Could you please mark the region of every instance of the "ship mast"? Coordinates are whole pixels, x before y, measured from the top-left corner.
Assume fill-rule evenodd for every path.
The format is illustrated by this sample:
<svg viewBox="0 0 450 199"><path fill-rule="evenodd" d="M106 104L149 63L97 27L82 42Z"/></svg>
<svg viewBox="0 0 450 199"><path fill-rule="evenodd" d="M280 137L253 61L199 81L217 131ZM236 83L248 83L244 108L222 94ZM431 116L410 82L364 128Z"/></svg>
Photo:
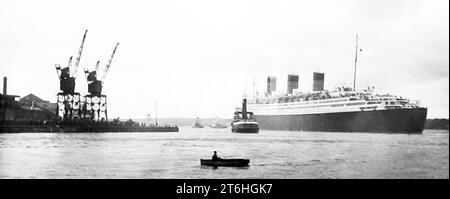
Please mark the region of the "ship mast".
<svg viewBox="0 0 450 199"><path fill-rule="evenodd" d="M157 119L157 100L155 100L155 125L158 126Z"/></svg>
<svg viewBox="0 0 450 199"><path fill-rule="evenodd" d="M253 96L256 96L255 83L255 75L253 75L253 94L252 92Z"/></svg>
<svg viewBox="0 0 450 199"><path fill-rule="evenodd" d="M355 58L354 73L353 87L353 91L355 91L356 77L356 71L357 63L358 47L358 34L356 34L356 43L355 54Z"/></svg>

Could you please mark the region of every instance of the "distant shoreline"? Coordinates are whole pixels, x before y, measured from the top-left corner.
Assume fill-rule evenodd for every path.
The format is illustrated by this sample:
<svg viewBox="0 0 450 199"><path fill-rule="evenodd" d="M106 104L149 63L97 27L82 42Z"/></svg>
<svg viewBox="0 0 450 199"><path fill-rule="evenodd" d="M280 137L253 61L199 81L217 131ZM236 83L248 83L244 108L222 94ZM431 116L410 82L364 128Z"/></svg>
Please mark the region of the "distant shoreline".
<svg viewBox="0 0 450 199"><path fill-rule="evenodd" d="M157 121L158 125L167 125L186 126L192 126L195 120L195 118L157 118ZM207 126L215 123L217 119L215 118L199 118L200 124ZM151 124L155 124L155 118L145 119L140 118L140 119L133 118L132 120L139 123ZM233 119L229 119L219 118L218 121L220 124L229 125ZM124 119L120 118L121 121L126 121L130 119L128 118Z"/></svg>
<svg viewBox="0 0 450 199"><path fill-rule="evenodd" d="M449 119L440 118L436 118L434 119L427 119L425 125L425 129L430 129L445 130L449 130Z"/></svg>

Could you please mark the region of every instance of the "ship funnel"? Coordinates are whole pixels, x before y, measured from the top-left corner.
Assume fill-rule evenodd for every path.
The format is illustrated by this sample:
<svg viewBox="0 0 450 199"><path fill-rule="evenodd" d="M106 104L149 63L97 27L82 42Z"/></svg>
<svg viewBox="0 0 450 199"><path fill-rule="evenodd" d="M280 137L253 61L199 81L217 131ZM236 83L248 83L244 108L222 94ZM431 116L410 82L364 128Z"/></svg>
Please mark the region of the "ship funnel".
<svg viewBox="0 0 450 199"><path fill-rule="evenodd" d="M292 94L293 93L293 89L298 89L298 85L299 77L298 75L290 75L289 73L288 77L288 81L287 92L288 94Z"/></svg>
<svg viewBox="0 0 450 199"><path fill-rule="evenodd" d="M324 89L324 73L320 73L314 72L313 75L313 91L323 91Z"/></svg>
<svg viewBox="0 0 450 199"><path fill-rule="evenodd" d="M3 95L7 95L7 78L6 75L3 79Z"/></svg>
<svg viewBox="0 0 450 199"><path fill-rule="evenodd" d="M272 94L272 92L276 91L276 77L272 76L268 76L267 79L267 92L268 94Z"/></svg>
<svg viewBox="0 0 450 199"><path fill-rule="evenodd" d="M247 115L247 109L246 104L246 100L244 97L242 105L242 119L246 120L247 118L248 120Z"/></svg>

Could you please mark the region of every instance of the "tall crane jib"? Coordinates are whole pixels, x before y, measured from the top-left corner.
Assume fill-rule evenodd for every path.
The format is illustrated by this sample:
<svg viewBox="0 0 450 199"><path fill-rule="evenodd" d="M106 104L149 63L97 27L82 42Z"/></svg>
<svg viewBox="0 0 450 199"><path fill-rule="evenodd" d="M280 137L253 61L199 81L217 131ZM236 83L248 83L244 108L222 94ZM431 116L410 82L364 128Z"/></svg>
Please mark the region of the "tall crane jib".
<svg viewBox="0 0 450 199"><path fill-rule="evenodd" d="M77 58L76 59L74 68L74 72L73 77L74 75L75 79L78 73L78 69L81 58L82 53L86 36L88 30L85 30L84 36L83 37L82 42L79 49Z"/></svg>
<svg viewBox="0 0 450 199"><path fill-rule="evenodd" d="M116 51L119 44L120 43L117 43L113 51L109 60L108 61L107 66L106 64L105 68L101 81L104 81L106 77L108 71L110 67L111 63Z"/></svg>

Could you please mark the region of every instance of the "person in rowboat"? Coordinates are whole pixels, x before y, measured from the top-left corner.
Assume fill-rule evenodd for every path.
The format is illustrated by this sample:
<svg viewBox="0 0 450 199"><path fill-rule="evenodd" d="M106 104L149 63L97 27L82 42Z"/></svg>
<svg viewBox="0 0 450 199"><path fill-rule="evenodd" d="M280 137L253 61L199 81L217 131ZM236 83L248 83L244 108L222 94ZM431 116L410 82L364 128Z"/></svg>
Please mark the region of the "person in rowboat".
<svg viewBox="0 0 450 199"><path fill-rule="evenodd" d="M215 151L214 150L214 155L212 156L212 160L215 161L219 160L221 159L217 156L217 152Z"/></svg>

